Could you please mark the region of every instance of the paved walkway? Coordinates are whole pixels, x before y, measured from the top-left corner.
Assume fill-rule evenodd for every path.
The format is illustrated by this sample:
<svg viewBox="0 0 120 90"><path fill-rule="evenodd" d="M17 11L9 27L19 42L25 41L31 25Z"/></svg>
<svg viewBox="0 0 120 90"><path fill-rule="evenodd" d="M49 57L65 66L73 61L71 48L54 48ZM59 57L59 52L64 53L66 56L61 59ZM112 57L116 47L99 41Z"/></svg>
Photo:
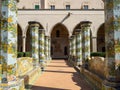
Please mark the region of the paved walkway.
<svg viewBox="0 0 120 90"><path fill-rule="evenodd" d="M69 66L66 62L65 60L53 60L48 66L45 71L37 80L33 86L31 90L92 90L90 86L84 81L86 80L83 80L82 76L81 78L78 72L76 72L74 68Z"/></svg>

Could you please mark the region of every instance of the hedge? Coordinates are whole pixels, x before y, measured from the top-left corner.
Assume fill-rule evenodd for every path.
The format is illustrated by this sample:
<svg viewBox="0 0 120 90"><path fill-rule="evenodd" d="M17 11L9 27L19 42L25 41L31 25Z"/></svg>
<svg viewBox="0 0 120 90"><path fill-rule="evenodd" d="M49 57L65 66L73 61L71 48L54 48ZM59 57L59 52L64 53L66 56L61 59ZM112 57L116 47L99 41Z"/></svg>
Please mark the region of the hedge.
<svg viewBox="0 0 120 90"><path fill-rule="evenodd" d="M17 56L18 54L18 57L30 57L31 55L31 53L29 52L18 52Z"/></svg>
<svg viewBox="0 0 120 90"><path fill-rule="evenodd" d="M106 55L106 53L104 52L92 52L91 54L91 58L92 56L96 56L105 57Z"/></svg>

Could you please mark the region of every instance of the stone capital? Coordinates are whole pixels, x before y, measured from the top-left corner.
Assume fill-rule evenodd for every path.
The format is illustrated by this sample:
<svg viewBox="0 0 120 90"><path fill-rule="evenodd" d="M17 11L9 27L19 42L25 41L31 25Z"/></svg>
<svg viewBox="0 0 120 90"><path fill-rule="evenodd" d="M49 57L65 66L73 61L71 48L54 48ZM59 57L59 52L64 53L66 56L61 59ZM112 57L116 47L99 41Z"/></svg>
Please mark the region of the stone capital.
<svg viewBox="0 0 120 90"><path fill-rule="evenodd" d="M29 21L28 23L30 26L31 27L39 27L39 22L33 21Z"/></svg>
<svg viewBox="0 0 120 90"><path fill-rule="evenodd" d="M72 35L71 38L74 38L75 36L76 35Z"/></svg>
<svg viewBox="0 0 120 90"><path fill-rule="evenodd" d="M81 29L75 29L75 35L76 35L81 33Z"/></svg>
<svg viewBox="0 0 120 90"><path fill-rule="evenodd" d="M45 36L45 37L49 39L49 36Z"/></svg>
<svg viewBox="0 0 120 90"><path fill-rule="evenodd" d="M40 34L43 33L45 34L45 30L43 29L39 29L39 32Z"/></svg>
<svg viewBox="0 0 120 90"><path fill-rule="evenodd" d="M26 36L25 34L24 36L21 37L25 39L26 37Z"/></svg>
<svg viewBox="0 0 120 90"><path fill-rule="evenodd" d="M93 22L87 21L83 21L81 22L80 23L81 27L90 27L92 23Z"/></svg>
<svg viewBox="0 0 120 90"><path fill-rule="evenodd" d="M92 37L92 39L97 39L97 37Z"/></svg>
<svg viewBox="0 0 120 90"><path fill-rule="evenodd" d="M18 2L19 2L19 0L15 0Z"/></svg>

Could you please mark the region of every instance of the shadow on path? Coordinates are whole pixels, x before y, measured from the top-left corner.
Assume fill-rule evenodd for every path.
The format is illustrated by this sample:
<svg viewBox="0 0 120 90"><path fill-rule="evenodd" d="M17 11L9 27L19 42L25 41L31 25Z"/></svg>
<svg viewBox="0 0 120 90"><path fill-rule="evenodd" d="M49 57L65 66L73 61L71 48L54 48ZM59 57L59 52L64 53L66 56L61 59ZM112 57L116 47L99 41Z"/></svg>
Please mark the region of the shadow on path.
<svg viewBox="0 0 120 90"><path fill-rule="evenodd" d="M76 71L76 72L71 73L73 74L72 78L73 82L75 82L77 86L81 87L81 89L79 90L93 90L91 86L88 84L84 78L84 76L83 78L81 74L80 76L80 73ZM66 60L65 60L66 64L70 67L71 67L75 68Z"/></svg>
<svg viewBox="0 0 120 90"><path fill-rule="evenodd" d="M31 85L27 85L26 88L28 90L70 90L68 89L56 88L49 87L37 86ZM29 88L33 87L32 88L32 89Z"/></svg>
<svg viewBox="0 0 120 90"><path fill-rule="evenodd" d="M44 71L43 76L38 78L37 82L39 83L35 85L30 85L26 86L26 89L29 90L93 90L90 86L85 80L83 77L81 77L80 73L73 69L73 68L69 63L67 60L58 60L58 63L57 60L53 60L49 66L48 64L48 68ZM40 82L40 83L38 82L42 80L44 82ZM53 84L55 85L51 84L51 83L55 82L57 82ZM76 88L78 89L74 89L74 87ZM33 87L32 88L32 89L29 88ZM48 87L47 85L48 83Z"/></svg>

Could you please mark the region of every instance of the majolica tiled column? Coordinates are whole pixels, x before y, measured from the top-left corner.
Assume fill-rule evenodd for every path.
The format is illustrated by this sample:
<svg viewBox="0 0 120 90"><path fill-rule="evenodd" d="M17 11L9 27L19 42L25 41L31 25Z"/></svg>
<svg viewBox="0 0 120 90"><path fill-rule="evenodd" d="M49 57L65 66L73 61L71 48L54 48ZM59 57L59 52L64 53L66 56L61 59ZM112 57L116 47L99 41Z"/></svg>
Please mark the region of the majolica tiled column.
<svg viewBox="0 0 120 90"><path fill-rule="evenodd" d="M81 21L81 25L82 37L82 59L83 57L82 61L83 59L82 63L83 61L83 67L85 63L85 62L90 56L90 32L91 28L90 30L91 22L87 21L83 21L82 23Z"/></svg>
<svg viewBox="0 0 120 90"><path fill-rule="evenodd" d="M44 54L45 50L45 45L44 47L45 43L45 31L42 29L40 29L39 32L39 56L40 54L39 61L42 69L44 67L45 61L45 52Z"/></svg>
<svg viewBox="0 0 120 90"><path fill-rule="evenodd" d="M103 90L119 90L120 88L117 89L118 86L119 88L120 86L120 1L118 0L105 0L105 17L106 15L105 20L105 31L106 43L105 41L106 47L106 69L107 67L105 74L106 72L106 81L105 81L103 86ZM117 87L116 88L113 88L113 87Z"/></svg>
<svg viewBox="0 0 120 90"><path fill-rule="evenodd" d="M82 37L81 32L78 32L76 35L77 39L76 37L76 51L77 59L76 62L77 60L77 65L82 65Z"/></svg>
<svg viewBox="0 0 120 90"><path fill-rule="evenodd" d="M49 40L49 37L47 36L45 36L45 59L48 60L48 55L49 51L48 53L49 46L49 42L48 44Z"/></svg>
<svg viewBox="0 0 120 90"><path fill-rule="evenodd" d="M24 90L24 88L23 83L24 85L22 78L21 80L17 78L16 74L17 70L17 9L16 5L18 1L16 0L1 0L2 6L0 6L1 7L0 11L2 14L0 26L0 39L1 37L0 42L0 64L1 68L0 69L1 73L0 71L0 90L14 90L12 89L19 90Z"/></svg>
<svg viewBox="0 0 120 90"><path fill-rule="evenodd" d="M29 23L30 27L30 33L32 37L31 43L32 49L31 48L32 52L31 50L32 57L34 60L33 64L36 66L38 66L39 60L39 23L34 21L30 21Z"/></svg>
<svg viewBox="0 0 120 90"><path fill-rule="evenodd" d="M69 41L69 60L71 60L72 54L72 38L70 36Z"/></svg>
<svg viewBox="0 0 120 90"><path fill-rule="evenodd" d="M17 59L17 7L16 9L17 0L4 0L4 1L2 0L2 3L0 7L2 7L1 10L2 15L1 22L1 28L0 32L1 36L0 34L1 38L1 44L0 51L1 49L0 58L1 62L2 66L1 65L2 69L2 70L0 74L2 75L0 75L1 79L0 82L3 83L8 83L12 81L16 81L16 73L17 65L16 67ZM15 78L12 78L13 77Z"/></svg>
<svg viewBox="0 0 120 90"><path fill-rule="evenodd" d="M76 60L76 35L74 35L73 38L73 59Z"/></svg>

